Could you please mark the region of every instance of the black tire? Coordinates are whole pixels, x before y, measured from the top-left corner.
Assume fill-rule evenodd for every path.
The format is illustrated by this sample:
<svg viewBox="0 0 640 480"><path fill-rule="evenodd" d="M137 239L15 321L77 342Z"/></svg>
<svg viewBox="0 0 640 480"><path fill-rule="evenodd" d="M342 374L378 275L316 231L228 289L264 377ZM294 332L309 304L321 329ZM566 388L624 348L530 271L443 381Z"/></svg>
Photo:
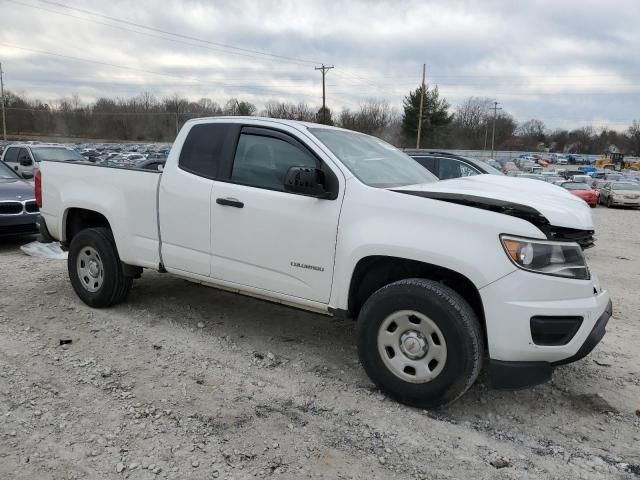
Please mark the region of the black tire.
<svg viewBox="0 0 640 480"><path fill-rule="evenodd" d="M125 300L131 287L133 279L124 275L122 266L111 230L105 227L84 229L73 237L70 245L67 264L70 280L75 292L85 304L95 308L102 308L112 306ZM102 263L103 275L102 283L96 291L89 291L84 285L79 273L77 265L79 255L85 248L92 248L98 253Z"/></svg>
<svg viewBox="0 0 640 480"><path fill-rule="evenodd" d="M612 202L610 197L608 197L607 202L607 208L612 208Z"/></svg>
<svg viewBox="0 0 640 480"><path fill-rule="evenodd" d="M440 283L426 279L414 278L395 282L380 289L367 300L359 315L357 329L358 351L361 362L370 379L381 389L400 402L413 406L431 408L452 403L466 392L476 380L480 372L484 354L484 343L482 331L477 317L470 306L460 295L450 288ZM427 316L440 329L446 343L447 354L444 368L435 378L424 383L413 383L402 379L387 367L378 350L378 333L385 320L392 314L402 310L411 310Z"/></svg>

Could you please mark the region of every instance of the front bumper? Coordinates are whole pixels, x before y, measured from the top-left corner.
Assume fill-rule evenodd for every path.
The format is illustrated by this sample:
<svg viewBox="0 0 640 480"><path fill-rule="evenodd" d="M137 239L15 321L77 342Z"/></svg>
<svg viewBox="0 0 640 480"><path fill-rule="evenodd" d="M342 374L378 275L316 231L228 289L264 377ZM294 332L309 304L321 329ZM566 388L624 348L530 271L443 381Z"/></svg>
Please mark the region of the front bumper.
<svg viewBox="0 0 640 480"><path fill-rule="evenodd" d="M494 360L524 362L556 362L564 360L575 355L586 340L597 321L606 309L609 302L609 293L601 288L597 276L592 272L590 280L578 280L539 274L519 269L480 289L480 293L484 309L488 343L489 357ZM582 321L578 329L568 342L558 345L538 345L533 341L531 329L531 317L581 317Z"/></svg>
<svg viewBox="0 0 640 480"><path fill-rule="evenodd" d="M38 230L36 222L38 215L33 213L24 213L19 215L0 215L0 236L10 236L28 234L33 234L38 232Z"/></svg>
<svg viewBox="0 0 640 480"><path fill-rule="evenodd" d="M528 387L549 381L556 366L570 363L581 359L588 355L602 339L605 333L607 324L612 315L612 304L609 300L607 307L596 323L583 344L573 356L557 362L514 362L495 360L490 360L489 371L492 387L499 389L518 389Z"/></svg>
<svg viewBox="0 0 640 480"><path fill-rule="evenodd" d="M611 196L611 205L616 206L640 207L640 199L629 199L622 197L612 198Z"/></svg>

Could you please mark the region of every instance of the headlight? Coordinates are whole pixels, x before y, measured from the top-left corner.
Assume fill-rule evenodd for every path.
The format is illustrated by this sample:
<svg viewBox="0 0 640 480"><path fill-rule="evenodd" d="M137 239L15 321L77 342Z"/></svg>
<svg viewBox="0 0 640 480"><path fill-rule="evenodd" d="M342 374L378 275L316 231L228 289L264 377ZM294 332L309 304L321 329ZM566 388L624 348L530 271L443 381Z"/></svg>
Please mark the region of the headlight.
<svg viewBox="0 0 640 480"><path fill-rule="evenodd" d="M581 247L576 243L528 239L503 235L500 238L505 251L512 262L517 266L522 269L537 273L584 280L588 280L590 276Z"/></svg>

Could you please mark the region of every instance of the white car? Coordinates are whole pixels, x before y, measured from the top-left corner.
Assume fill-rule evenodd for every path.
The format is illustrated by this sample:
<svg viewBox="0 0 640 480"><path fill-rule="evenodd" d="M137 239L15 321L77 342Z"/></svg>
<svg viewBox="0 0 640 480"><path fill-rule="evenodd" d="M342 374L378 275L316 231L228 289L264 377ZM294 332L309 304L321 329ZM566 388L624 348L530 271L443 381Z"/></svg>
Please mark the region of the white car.
<svg viewBox="0 0 640 480"><path fill-rule="evenodd" d="M600 341L611 313L610 297L586 263L582 248L593 244L593 225L589 206L563 189L540 181L484 175L440 181L402 152L375 137L323 125L265 118L224 117L189 120L179 133L162 173L44 161L36 177L36 193L41 209L43 231L69 248L68 269L72 286L82 301L95 308L108 307L125 299L133 281L146 268L247 295L319 313L356 317L359 358L372 381L393 397L408 404L429 407L453 402L475 382L487 355L490 377L496 387L519 388L548 380L556 366L585 357Z"/></svg>
<svg viewBox="0 0 640 480"><path fill-rule="evenodd" d="M87 160L75 150L68 147L56 144L9 144L4 151L1 160L17 173L25 178L32 178L34 171L38 168L41 161L45 160L68 161L74 161L83 162Z"/></svg>

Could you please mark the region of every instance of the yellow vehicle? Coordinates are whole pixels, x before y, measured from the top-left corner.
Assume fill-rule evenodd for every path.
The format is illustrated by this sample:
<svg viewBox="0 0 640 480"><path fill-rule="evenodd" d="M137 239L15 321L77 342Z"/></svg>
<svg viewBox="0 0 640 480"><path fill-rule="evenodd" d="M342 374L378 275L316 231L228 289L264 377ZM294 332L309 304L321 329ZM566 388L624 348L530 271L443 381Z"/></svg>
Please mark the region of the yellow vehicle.
<svg viewBox="0 0 640 480"><path fill-rule="evenodd" d="M595 167L599 169L606 170L621 171L624 169L640 170L640 163L625 161L624 158L624 154L617 152L607 152L601 156L595 163Z"/></svg>

